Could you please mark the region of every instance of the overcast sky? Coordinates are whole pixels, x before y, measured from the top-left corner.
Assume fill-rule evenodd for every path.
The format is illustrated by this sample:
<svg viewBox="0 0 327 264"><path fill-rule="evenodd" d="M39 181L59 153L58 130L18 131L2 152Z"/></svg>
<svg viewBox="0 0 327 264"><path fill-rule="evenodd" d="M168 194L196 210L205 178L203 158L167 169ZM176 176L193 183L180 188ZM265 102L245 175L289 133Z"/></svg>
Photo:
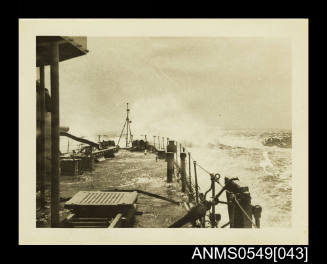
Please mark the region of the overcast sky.
<svg viewBox="0 0 327 264"><path fill-rule="evenodd" d="M126 102L130 102L132 126L139 133L146 132L155 133L163 127L176 127L180 129L190 129L201 126L228 128L291 128L291 43L284 39L254 38L88 38L87 43L89 51L87 55L60 63L60 125L66 125L79 134L106 131L119 131L124 121ZM49 67L45 84L49 87Z"/></svg>

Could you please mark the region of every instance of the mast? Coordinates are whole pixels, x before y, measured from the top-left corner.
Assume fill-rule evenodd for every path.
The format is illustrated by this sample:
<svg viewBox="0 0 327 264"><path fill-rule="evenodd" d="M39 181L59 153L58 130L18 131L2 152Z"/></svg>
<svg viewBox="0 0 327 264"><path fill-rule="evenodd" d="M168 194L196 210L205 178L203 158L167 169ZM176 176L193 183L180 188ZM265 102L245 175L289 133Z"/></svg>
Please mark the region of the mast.
<svg viewBox="0 0 327 264"><path fill-rule="evenodd" d="M126 132L125 136L126 142L126 149L129 145L129 143L131 143L133 139L133 136L131 132L130 124L131 122L129 118L129 114L130 110L128 105L129 105L127 102L127 107L126 112L127 112L126 116L126 120L125 122L119 138L117 145L119 145L120 140L123 134L125 128L126 126Z"/></svg>
<svg viewBox="0 0 327 264"><path fill-rule="evenodd" d="M127 124L126 129L127 127L126 136L126 149L128 146L128 140L129 132L128 134L129 128L129 111L130 111L128 107L128 102L127 105L127 113L126 122Z"/></svg>

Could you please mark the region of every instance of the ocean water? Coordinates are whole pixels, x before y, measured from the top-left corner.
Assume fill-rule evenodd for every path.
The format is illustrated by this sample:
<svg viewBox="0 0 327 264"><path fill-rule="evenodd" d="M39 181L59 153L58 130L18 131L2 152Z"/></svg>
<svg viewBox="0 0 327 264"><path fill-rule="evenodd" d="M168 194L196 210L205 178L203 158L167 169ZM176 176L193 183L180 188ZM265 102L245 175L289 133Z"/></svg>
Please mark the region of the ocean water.
<svg viewBox="0 0 327 264"><path fill-rule="evenodd" d="M207 143L202 142L200 145L192 142L183 142L186 146L187 150L200 165L210 172L214 173L218 173L222 176L220 182L224 184L224 177L238 177L241 182L248 186L250 191L253 205L261 205L263 209L261 221L261 227L291 227L292 199L292 160L291 131L287 130L259 130L238 129L234 130L220 130L214 139L210 138ZM206 191L210 186L210 179L207 173L198 167L197 170L199 185L202 192ZM216 210L222 214L222 222L228 222L225 205L218 205ZM264 146L265 142L270 142L269 146ZM222 200L226 200L225 195L222 195ZM289 143L280 145L281 141Z"/></svg>

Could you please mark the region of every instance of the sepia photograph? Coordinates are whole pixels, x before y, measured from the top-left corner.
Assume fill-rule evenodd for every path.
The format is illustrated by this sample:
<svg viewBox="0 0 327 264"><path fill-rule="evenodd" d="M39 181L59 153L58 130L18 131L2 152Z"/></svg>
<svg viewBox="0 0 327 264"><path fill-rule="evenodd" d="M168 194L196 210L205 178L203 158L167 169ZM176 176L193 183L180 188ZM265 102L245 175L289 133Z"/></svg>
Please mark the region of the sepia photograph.
<svg viewBox="0 0 327 264"><path fill-rule="evenodd" d="M305 241L307 236L307 192L307 134L306 84L301 80L302 86L295 87L299 73L306 69L305 59L301 61L304 68L294 63L299 47L305 45L307 21L264 20L260 22L249 20L215 20L212 29L223 34L199 34L195 25L194 34L162 33L131 34L127 31L123 34L109 34L107 30L100 34L87 30L72 30L87 21L72 21L71 31L62 29L62 20L20 20L20 63L25 52L33 61L24 60L33 74L27 77L29 94L33 82L36 91L26 107L30 112L20 112L20 118L30 132L22 134L24 126L20 126L20 135L29 146L34 146L33 152L19 161L28 162L32 173L25 173L24 180L30 180L27 185L20 184L20 189L29 189L25 206L20 198L19 204L34 223L33 232L57 230L63 234L76 234L88 230L99 232L122 232L136 228L139 233L174 230L177 243L180 229L190 240L201 229L212 236L211 243L221 232L224 236L246 230L244 243L265 243L262 238L250 239L263 232L272 233L276 230L295 233ZM301 45L289 34L277 34L284 24L297 27L303 40ZM137 29L139 24L154 25L159 21L146 21L131 23ZM21 46L24 36L31 44L33 51ZM23 69L25 65L20 67L20 92L22 89L21 80L28 75ZM244 34L238 23L243 27L260 34ZM44 25L39 31L35 28L29 32L29 25ZM56 32L47 30L46 22L54 25ZM234 29L231 35L225 33L229 27ZM261 33L271 27L271 35ZM180 22L174 20L167 29ZM258 31L253 31L253 26L259 26ZM172 242L173 232L168 240ZM221 29L215 25L221 23Z"/></svg>

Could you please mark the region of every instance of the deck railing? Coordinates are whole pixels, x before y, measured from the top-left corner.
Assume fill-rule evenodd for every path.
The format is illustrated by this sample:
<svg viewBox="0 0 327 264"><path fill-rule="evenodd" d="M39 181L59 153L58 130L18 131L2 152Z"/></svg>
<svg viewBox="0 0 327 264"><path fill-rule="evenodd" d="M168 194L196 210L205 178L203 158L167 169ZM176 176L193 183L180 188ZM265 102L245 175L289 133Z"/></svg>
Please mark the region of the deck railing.
<svg viewBox="0 0 327 264"><path fill-rule="evenodd" d="M220 227L223 228L229 225L232 228L260 228L260 221L262 209L259 205L252 206L251 201L251 197L248 186L243 185L238 178L224 178L224 183L220 182L222 176L218 173L212 173L195 160L191 153L181 144L167 138L167 145L164 147L162 143L158 149L154 144L148 144L148 150L157 153L159 159L164 158L167 163L167 182L172 182L174 178L181 182L181 192L187 193L188 199L186 207L189 212L186 216L175 223L170 227L180 227L192 218L192 225L200 227L208 227L207 223L213 228L218 227L222 215L216 213L216 205L221 204L227 207L229 218L229 222L221 225ZM201 189L198 183L198 175L197 170L198 168L207 174L210 181L210 188L205 191ZM226 201L221 201L220 196L226 191ZM206 198L211 191L211 199ZM217 184L220 189L218 193L216 190ZM193 168L193 176L192 173L192 166Z"/></svg>

